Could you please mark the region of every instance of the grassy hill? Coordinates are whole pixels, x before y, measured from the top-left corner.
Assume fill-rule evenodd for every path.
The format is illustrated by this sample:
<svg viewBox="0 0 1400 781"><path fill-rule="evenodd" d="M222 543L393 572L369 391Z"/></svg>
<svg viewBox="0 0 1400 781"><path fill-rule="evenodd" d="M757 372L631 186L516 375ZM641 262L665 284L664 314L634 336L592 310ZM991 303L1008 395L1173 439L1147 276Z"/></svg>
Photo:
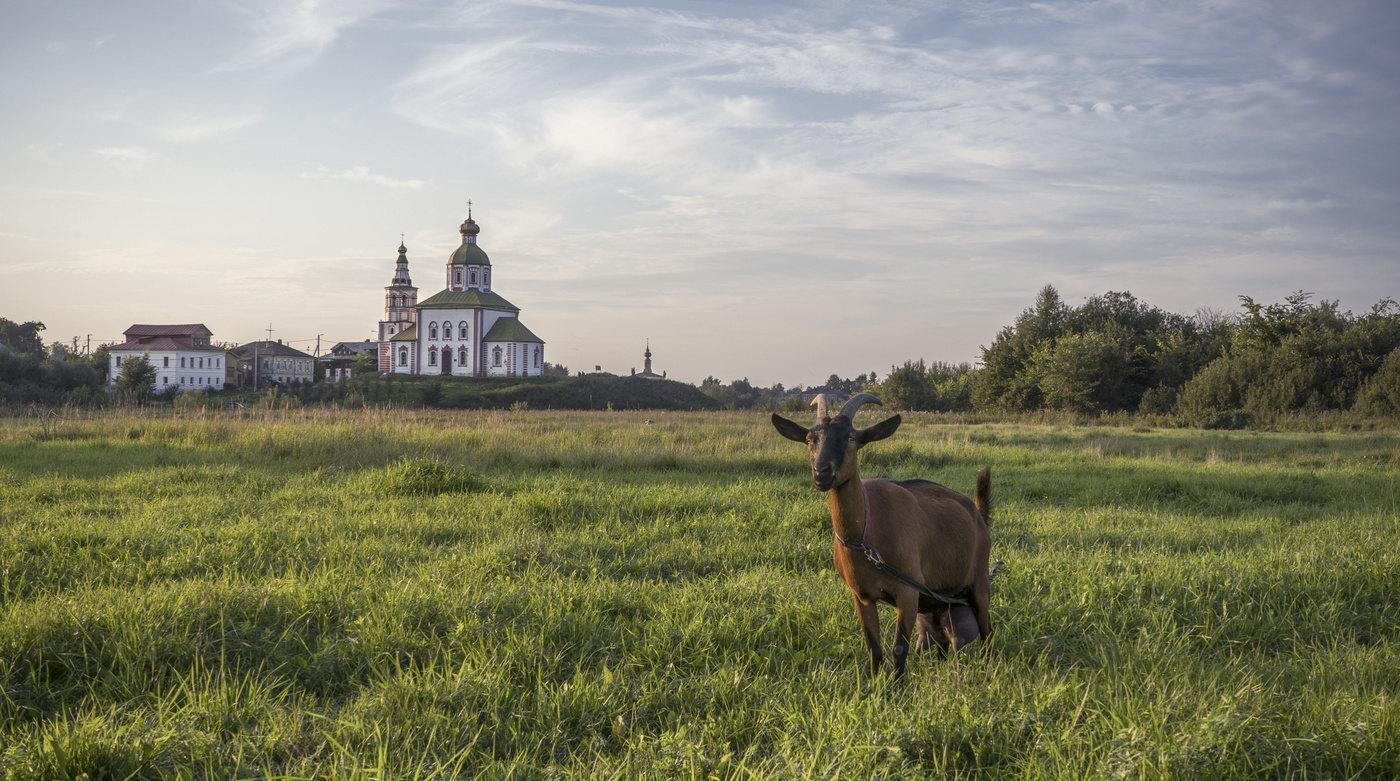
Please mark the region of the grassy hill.
<svg viewBox="0 0 1400 781"><path fill-rule="evenodd" d="M514 408L570 410L677 410L692 411L717 409L720 405L693 386L670 380L649 380L606 374L594 374L585 376L520 378L476 378L391 375L385 379L377 376L356 378L344 383L313 386L294 392L304 402L330 402L348 406L392 404L396 406L424 407L444 409L507 409Z"/></svg>

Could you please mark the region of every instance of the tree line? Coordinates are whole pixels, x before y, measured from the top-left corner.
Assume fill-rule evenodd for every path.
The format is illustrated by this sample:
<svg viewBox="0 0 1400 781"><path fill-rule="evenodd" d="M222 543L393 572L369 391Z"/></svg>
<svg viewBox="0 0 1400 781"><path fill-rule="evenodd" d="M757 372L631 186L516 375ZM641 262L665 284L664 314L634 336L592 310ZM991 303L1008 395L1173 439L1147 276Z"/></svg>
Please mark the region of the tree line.
<svg viewBox="0 0 1400 781"><path fill-rule="evenodd" d="M1351 411L1370 417L1400 417L1400 305L1388 297L1358 315L1301 291L1269 305L1241 295L1241 311L1229 314L1203 308L1190 316L1165 311L1122 291L1089 297L1079 307L1066 304L1053 286L1047 284L1025 310L983 347L980 364L907 361L881 379L875 371L848 379L832 373L823 388L845 396L865 390L880 395L888 409L985 413L1059 410L1091 414L1123 412L1174 416L1182 424L1209 427L1239 427L1258 417L1291 412ZM58 341L45 348L40 322L17 323L0 317L0 406L105 402L106 347L86 357ZM698 388L725 409L805 409L802 386L755 386L746 378L725 384L711 375ZM117 384L121 399L142 402L150 395L140 362L128 361ZM377 371L367 357L359 368L367 374ZM551 373L569 374L562 365Z"/></svg>
<svg viewBox="0 0 1400 781"><path fill-rule="evenodd" d="M981 367L907 362L869 389L883 393L887 406L912 410L1014 412L1050 409L1084 413L1131 412L1174 415L1189 426L1224 427L1246 424L1252 417L1288 412L1353 411L1370 416L1400 415L1400 305L1384 298L1362 314L1341 311L1336 301L1312 301L1312 295L1301 291L1267 306L1241 295L1241 312L1231 315L1203 309L1190 316L1166 312L1122 291L1092 297L1076 308L1065 303L1052 285L1045 286L1034 302L982 349Z"/></svg>

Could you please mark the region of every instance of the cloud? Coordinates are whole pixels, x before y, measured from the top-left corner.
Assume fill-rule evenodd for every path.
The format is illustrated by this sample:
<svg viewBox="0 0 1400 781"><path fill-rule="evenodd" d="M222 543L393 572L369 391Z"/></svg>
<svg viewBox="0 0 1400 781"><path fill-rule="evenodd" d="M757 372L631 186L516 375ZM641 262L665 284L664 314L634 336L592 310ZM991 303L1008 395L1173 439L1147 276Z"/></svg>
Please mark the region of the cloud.
<svg viewBox="0 0 1400 781"><path fill-rule="evenodd" d="M356 166L339 173L331 173L329 169L320 165L315 173L302 173L300 178L329 178L355 182L362 182L380 186L395 190L415 190L420 189L429 182L423 180L412 179L406 180L394 179L385 175L374 173L366 166Z"/></svg>
<svg viewBox="0 0 1400 781"><path fill-rule="evenodd" d="M58 160L54 158L54 154L60 150L64 145L62 142L50 142L48 143L37 143L29 144L26 148L26 155L32 159L47 164L53 165L60 164Z"/></svg>
<svg viewBox="0 0 1400 781"><path fill-rule="evenodd" d="M140 146L130 146L124 147L110 146L92 150L106 164L117 169L127 171L134 171L142 169L146 164L160 157L157 153Z"/></svg>
<svg viewBox="0 0 1400 781"><path fill-rule="evenodd" d="M256 17L254 24L255 37L247 47L228 60L214 68L212 72L230 72L276 66L294 68L310 63L338 38L342 31L375 15L390 6L389 0L263 0L247 10Z"/></svg>
<svg viewBox="0 0 1400 781"><path fill-rule="evenodd" d="M154 129L158 136L167 141L178 143L192 143L236 132L259 122L262 117L261 109L247 114L224 116L208 116L192 114L179 114L172 117L164 124Z"/></svg>

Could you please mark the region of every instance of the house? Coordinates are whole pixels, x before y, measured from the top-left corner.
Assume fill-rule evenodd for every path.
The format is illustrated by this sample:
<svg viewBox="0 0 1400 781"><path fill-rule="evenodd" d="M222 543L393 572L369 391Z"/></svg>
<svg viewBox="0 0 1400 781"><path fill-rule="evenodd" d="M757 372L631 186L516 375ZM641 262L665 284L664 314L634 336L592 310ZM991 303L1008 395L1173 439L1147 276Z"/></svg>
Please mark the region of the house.
<svg viewBox="0 0 1400 781"><path fill-rule="evenodd" d="M315 358L309 354L283 344L280 338L276 342L266 340L253 342L236 347L232 352L237 357L243 372L243 382L260 388L272 383L285 385L314 382Z"/></svg>
<svg viewBox="0 0 1400 781"><path fill-rule="evenodd" d="M330 383L350 379L353 375L353 364L359 356L364 355L378 362L379 342L366 340L362 342L340 342L335 345L325 354L317 358L325 368L325 380Z"/></svg>
<svg viewBox="0 0 1400 781"><path fill-rule="evenodd" d="M224 387L227 358L225 349L211 345L212 332L202 324L155 325L135 324L124 331L127 342L109 347L108 390L114 389L126 361L145 356L157 372L151 388L158 392L172 386L185 390L220 390Z"/></svg>
<svg viewBox="0 0 1400 781"><path fill-rule="evenodd" d="M517 377L542 375L544 342L519 320L519 309L491 289L492 262L476 241L481 230L469 212L468 217L459 230L463 243L449 256L446 266L445 289L420 302L409 275L406 247L401 242L394 276L385 291L385 318L379 322L378 358L381 371L408 374Z"/></svg>

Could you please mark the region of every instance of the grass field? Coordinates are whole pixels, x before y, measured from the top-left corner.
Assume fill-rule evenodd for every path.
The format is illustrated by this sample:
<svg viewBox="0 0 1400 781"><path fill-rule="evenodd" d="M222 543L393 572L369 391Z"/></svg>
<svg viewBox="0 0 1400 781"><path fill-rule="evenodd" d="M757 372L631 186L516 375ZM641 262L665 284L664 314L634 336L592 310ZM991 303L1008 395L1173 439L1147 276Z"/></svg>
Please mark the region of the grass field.
<svg viewBox="0 0 1400 781"><path fill-rule="evenodd" d="M982 465L993 467L993 557L1007 562L993 590L996 634L986 653L943 663L917 656L902 684L870 678L848 593L830 567L831 529L824 498L812 489L803 449L779 437L760 413L317 411L257 413L116 413L67 423L0 420L0 767L5 779L296 777L339 778L1400 778L1400 553L1400 440L1395 433L1258 433L952 422L934 415L909 417L897 436L863 451L864 476L926 477L967 492Z"/></svg>

